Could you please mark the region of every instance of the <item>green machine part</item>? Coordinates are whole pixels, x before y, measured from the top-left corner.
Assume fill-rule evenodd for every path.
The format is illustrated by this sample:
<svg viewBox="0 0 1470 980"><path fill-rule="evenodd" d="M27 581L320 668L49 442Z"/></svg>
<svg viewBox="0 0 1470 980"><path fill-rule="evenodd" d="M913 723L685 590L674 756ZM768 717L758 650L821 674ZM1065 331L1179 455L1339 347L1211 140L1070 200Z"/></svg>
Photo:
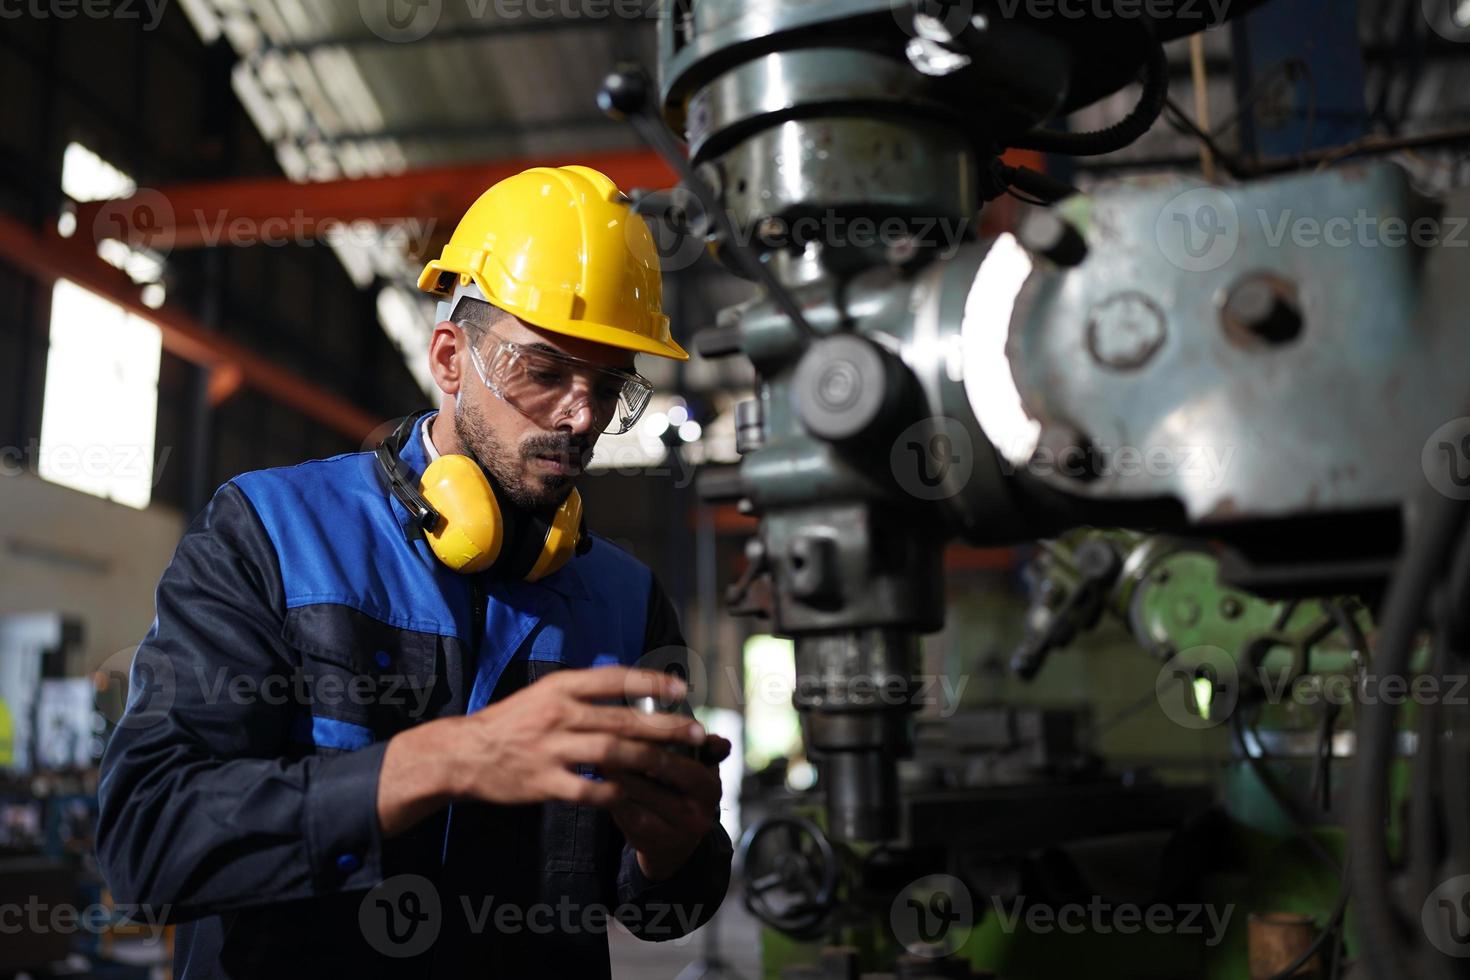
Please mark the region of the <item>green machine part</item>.
<svg viewBox="0 0 1470 980"><path fill-rule="evenodd" d="M1245 980L1251 976L1248 939L1252 915L1296 916L1312 930L1331 924L1340 901L1346 839L1336 815L1345 801L1355 698L1367 666L1371 617L1355 600L1345 598L1265 599L1220 582L1216 555L1195 545L1126 532L1087 529L1042 545L1032 572L1033 607L1012 607L1028 633L1047 628L1047 614L1080 612L1081 620L1034 685L1002 680L991 693L1011 702L1026 701L1029 688L1045 704L1048 691L1088 689L1067 676L1140 647L1157 662L1157 687L1129 747L1156 745L1190 735L1209 750L1209 765L1198 775L1213 784L1219 806L1206 836L1192 841L1204 854L1192 912L1181 903L1152 914L1196 917L1189 929L1149 928L1145 906L1137 923L1110 908L1071 910L1071 918L1028 916L1025 904L973 894L973 916L953 958L967 963L976 974L1010 980L1047 980L1078 975L1129 980L1199 977L1214 980ZM839 904L845 909L819 941L798 940L768 927L763 934L763 971L768 978L844 975L823 960L823 949L848 956L862 973L892 973L899 959L911 953L897 939L883 895L867 894L848 877ZM1073 590L1085 585L1074 558L1086 541L1103 542L1119 556L1117 572L1092 605L1071 603ZM1358 944L1350 902L1338 924L1343 960L1352 960ZM1313 971L1296 975L1326 977L1327 941ZM849 868L863 865L863 845L848 845ZM819 805L802 813L820 823ZM1406 785L1404 766L1395 784Z"/></svg>

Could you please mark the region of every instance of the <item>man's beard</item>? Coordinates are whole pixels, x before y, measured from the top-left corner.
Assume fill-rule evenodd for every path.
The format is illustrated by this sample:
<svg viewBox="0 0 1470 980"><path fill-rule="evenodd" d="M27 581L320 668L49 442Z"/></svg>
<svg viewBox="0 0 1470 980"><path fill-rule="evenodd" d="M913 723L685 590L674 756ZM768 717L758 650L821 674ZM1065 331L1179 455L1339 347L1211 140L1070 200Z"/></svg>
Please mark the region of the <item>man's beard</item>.
<svg viewBox="0 0 1470 980"><path fill-rule="evenodd" d="M481 412L466 400L461 400L454 413L455 432L462 450L487 470L514 505L531 510L549 508L560 504L570 492L578 476L592 458L592 449L585 440L558 433L534 436L524 440L519 447L507 447L496 440ZM572 472L565 474L532 475L528 470L532 460L538 455L551 455L570 467Z"/></svg>

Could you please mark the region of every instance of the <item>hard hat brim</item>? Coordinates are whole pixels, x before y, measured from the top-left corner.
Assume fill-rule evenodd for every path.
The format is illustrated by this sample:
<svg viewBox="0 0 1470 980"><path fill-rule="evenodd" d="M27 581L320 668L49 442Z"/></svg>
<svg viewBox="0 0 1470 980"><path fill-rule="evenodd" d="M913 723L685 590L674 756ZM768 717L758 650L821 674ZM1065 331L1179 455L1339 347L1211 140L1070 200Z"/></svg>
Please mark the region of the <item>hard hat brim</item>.
<svg viewBox="0 0 1470 980"><path fill-rule="evenodd" d="M581 319L548 315L527 309L499 298L486 280L478 272L461 273L457 270L445 267L438 259L426 265L419 282L420 289L436 295L443 295L433 287L442 274L468 275L487 301L529 324L542 329L604 345L679 361L689 361L690 355L671 337L666 341L642 335L626 329Z"/></svg>

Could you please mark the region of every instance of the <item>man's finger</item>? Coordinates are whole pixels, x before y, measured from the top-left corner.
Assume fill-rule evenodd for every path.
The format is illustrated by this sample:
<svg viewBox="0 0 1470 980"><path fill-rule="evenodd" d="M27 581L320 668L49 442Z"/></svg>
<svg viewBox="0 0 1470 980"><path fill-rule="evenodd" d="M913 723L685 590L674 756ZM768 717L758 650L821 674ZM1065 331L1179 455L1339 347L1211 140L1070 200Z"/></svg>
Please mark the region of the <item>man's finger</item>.
<svg viewBox="0 0 1470 980"><path fill-rule="evenodd" d="M692 792L672 788L665 782L631 770L607 773L608 781L618 783L624 790L624 802L635 802L656 812L671 816L676 814L694 812L717 813L719 797L717 781L712 792L708 789Z"/></svg>
<svg viewBox="0 0 1470 980"><path fill-rule="evenodd" d="M718 765L730 756L733 746L729 740L717 735L710 734L706 738L699 755L700 761L707 765Z"/></svg>
<svg viewBox="0 0 1470 980"><path fill-rule="evenodd" d="M625 797L610 808L613 816L624 836L637 848L640 842L651 844L666 840L679 831L665 816L642 804Z"/></svg>
<svg viewBox="0 0 1470 980"><path fill-rule="evenodd" d="M609 666L597 668L559 671L548 678L556 683L569 695L580 700L605 700L655 697L666 703L672 703L682 699L687 692L687 686L682 679L664 672L618 666Z"/></svg>
<svg viewBox="0 0 1470 980"><path fill-rule="evenodd" d="M549 792L552 797L566 802L607 808L619 803L625 794L625 789L617 784L584 778L569 771L553 772L549 777Z"/></svg>
<svg viewBox="0 0 1470 980"><path fill-rule="evenodd" d="M573 731L594 731L605 732L628 738L635 738L658 742L681 742L693 745L701 745L707 738L703 727L686 716L668 713L645 714L628 707L588 705L580 705L569 711L566 728Z"/></svg>
<svg viewBox="0 0 1470 980"><path fill-rule="evenodd" d="M640 774L658 783L677 794L691 797L706 805L713 805L720 798L720 781L715 769L689 758L665 751L665 757L658 760L655 767L640 770Z"/></svg>
<svg viewBox="0 0 1470 980"><path fill-rule="evenodd" d="M590 764L605 770L623 770L639 772L656 772L665 760L674 757L662 747L652 742L623 738L608 733L565 733L548 740L547 749L553 757L566 764Z"/></svg>

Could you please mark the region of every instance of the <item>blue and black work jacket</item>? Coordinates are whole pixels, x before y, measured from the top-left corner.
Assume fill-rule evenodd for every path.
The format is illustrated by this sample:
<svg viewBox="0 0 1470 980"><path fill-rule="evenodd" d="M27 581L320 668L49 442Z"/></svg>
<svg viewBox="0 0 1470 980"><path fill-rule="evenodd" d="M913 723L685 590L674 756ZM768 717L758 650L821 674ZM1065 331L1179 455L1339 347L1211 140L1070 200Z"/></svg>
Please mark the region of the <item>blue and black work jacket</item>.
<svg viewBox="0 0 1470 980"><path fill-rule="evenodd" d="M519 807L457 802L398 837L383 839L377 816L378 779L388 738L426 720L473 712L556 670L638 662L649 652L684 647L673 606L647 567L605 538L538 583L455 574L409 533L409 513L385 489L369 452L239 475L221 488L185 534L156 591L156 620L133 660L128 704L102 762L97 855L115 899L176 922L175 977L212 977L607 977L610 916L644 939L675 939L706 921L721 903L729 882L731 843L718 823L675 877L650 883L606 810L557 802ZM422 472L426 452L417 432L400 454L409 470Z"/></svg>

